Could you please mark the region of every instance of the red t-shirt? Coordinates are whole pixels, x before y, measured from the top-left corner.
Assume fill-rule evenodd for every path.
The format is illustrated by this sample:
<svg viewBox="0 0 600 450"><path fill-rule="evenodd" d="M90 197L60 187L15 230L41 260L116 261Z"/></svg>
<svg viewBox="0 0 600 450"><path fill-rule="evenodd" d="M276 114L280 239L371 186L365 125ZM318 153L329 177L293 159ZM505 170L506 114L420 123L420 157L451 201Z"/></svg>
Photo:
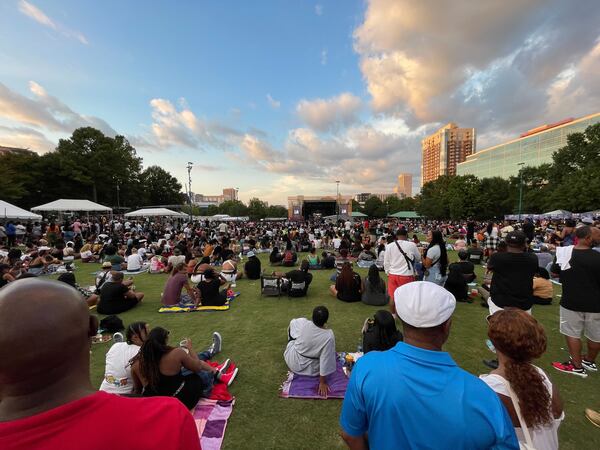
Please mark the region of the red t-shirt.
<svg viewBox="0 0 600 450"><path fill-rule="evenodd" d="M198 432L192 415L177 399L164 397L142 398L129 398L103 392L98 392L88 396L36 415L7 422L0 422L0 449L7 450L59 450L122 450L145 449L178 450L200 450L200 442Z"/></svg>

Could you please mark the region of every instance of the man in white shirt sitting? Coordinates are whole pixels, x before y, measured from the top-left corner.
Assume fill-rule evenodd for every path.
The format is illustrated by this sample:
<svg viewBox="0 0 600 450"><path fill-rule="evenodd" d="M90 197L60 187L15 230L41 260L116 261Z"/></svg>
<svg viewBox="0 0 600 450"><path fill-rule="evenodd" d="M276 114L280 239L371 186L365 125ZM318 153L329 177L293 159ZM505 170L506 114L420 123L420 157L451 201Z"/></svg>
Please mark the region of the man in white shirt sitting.
<svg viewBox="0 0 600 450"><path fill-rule="evenodd" d="M415 263L421 262L421 255L415 243L407 240L408 232L406 228L400 228L397 232L397 240L386 245L384 256L384 269L388 277L388 292L390 299L390 308L395 314L395 307L393 302L395 290L401 286L415 280Z"/></svg>
<svg viewBox="0 0 600 450"><path fill-rule="evenodd" d="M333 331L325 327L329 316L328 309L324 306L317 306L312 312L312 321L305 318L298 318L291 321L288 330L288 343L284 354L284 358L290 370L296 374L312 376L320 375L318 394L325 397L329 389L325 377L336 371L336 362L335 339Z"/></svg>
<svg viewBox="0 0 600 450"><path fill-rule="evenodd" d="M136 247L132 248L131 253L127 258L127 271L129 272L133 272L140 271L142 267L143 263L143 261L142 257L138 254L138 251Z"/></svg>

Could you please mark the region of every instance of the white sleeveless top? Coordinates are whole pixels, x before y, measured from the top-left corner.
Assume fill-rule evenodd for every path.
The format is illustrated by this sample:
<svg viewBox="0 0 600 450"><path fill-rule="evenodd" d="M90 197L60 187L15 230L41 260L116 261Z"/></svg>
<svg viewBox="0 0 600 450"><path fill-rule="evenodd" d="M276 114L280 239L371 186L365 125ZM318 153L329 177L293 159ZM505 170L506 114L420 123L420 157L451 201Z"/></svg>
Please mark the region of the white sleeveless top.
<svg viewBox="0 0 600 450"><path fill-rule="evenodd" d="M542 427L528 428L534 445L536 450L556 450L559 448L558 433L558 429L565 416L564 411L558 419L554 419L551 423ZM503 380L506 380L498 374L484 374L479 377L493 390L498 394L510 397ZM552 397L552 384L548 377L543 370L536 366L534 366L542 376L544 380L544 384ZM526 443L524 435L520 427L516 427L515 432L520 443Z"/></svg>

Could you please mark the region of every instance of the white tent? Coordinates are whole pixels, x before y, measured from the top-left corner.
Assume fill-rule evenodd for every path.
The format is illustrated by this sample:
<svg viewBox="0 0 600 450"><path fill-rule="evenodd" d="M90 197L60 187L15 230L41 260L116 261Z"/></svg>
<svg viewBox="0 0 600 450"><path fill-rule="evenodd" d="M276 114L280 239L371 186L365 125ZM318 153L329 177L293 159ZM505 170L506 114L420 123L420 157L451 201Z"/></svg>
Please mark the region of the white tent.
<svg viewBox="0 0 600 450"><path fill-rule="evenodd" d="M570 218L572 217L572 213L568 211L564 210L556 210L548 212L547 212L541 215L542 217L547 218L552 218L565 219Z"/></svg>
<svg viewBox="0 0 600 450"><path fill-rule="evenodd" d="M159 216L170 217L183 217L187 215L165 208L144 208L146 209L141 209L124 214L125 217L155 217Z"/></svg>
<svg viewBox="0 0 600 450"><path fill-rule="evenodd" d="M12 219L35 220L41 220L42 216L28 211L23 209L4 201L0 200L0 219Z"/></svg>
<svg viewBox="0 0 600 450"><path fill-rule="evenodd" d="M53 202L31 208L32 211L54 211L61 212L84 211L88 212L95 211L112 212L111 208L93 202L88 200L78 199L60 199Z"/></svg>

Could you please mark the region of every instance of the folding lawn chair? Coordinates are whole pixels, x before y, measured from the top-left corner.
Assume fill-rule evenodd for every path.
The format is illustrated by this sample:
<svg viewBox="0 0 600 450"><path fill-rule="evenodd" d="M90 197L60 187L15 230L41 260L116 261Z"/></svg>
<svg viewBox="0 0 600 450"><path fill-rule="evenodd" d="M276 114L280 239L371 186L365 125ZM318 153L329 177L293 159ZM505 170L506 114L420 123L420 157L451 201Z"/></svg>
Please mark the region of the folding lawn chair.
<svg viewBox="0 0 600 450"><path fill-rule="evenodd" d="M261 296L275 296L280 297L282 292L282 282L281 278L275 276L269 275L264 275L264 273L261 277Z"/></svg>

